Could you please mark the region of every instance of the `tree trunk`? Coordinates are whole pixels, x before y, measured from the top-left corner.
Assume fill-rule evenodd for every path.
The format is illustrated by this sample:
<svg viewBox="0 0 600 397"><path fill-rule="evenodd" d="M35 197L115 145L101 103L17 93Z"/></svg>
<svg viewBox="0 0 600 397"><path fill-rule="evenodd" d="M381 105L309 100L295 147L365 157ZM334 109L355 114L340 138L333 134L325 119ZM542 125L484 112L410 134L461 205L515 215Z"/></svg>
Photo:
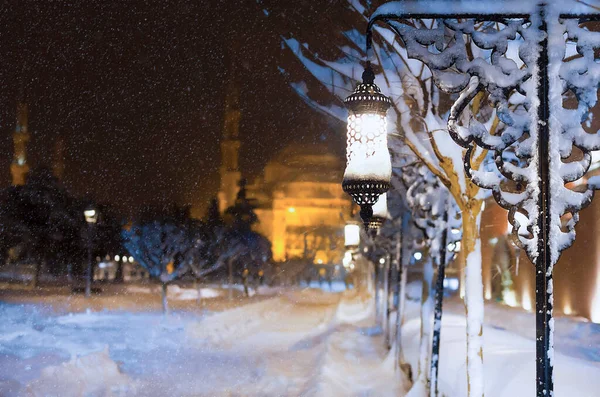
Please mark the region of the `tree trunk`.
<svg viewBox="0 0 600 397"><path fill-rule="evenodd" d="M448 230L446 229L442 232L440 250L438 258L437 278L435 292L435 302L432 346L430 379L431 383L430 392L430 397L438 397L438 381L439 355L441 340L442 314L444 291L444 283L446 262L447 250L447 240ZM448 207L444 214L444 223L447 229L448 217Z"/></svg>
<svg viewBox="0 0 600 397"><path fill-rule="evenodd" d="M423 265L423 271L421 309L421 330L419 352L419 360L417 378L422 381L425 385L429 385L429 358L432 327L433 297L432 289L434 269L433 268L433 262L430 256L429 256Z"/></svg>
<svg viewBox="0 0 600 397"><path fill-rule="evenodd" d="M67 265L67 282L72 286L73 279L72 268L73 267L71 262L70 261Z"/></svg>
<svg viewBox="0 0 600 397"><path fill-rule="evenodd" d="M401 366L404 362L404 359L401 344L401 329L403 318L403 309L405 292L406 278L406 270L403 262L402 253L402 233L398 233L396 237L397 238L396 249L396 256L395 260L397 269L397 288L396 292L397 296L395 300L397 307L396 312L395 335L396 363Z"/></svg>
<svg viewBox="0 0 600 397"><path fill-rule="evenodd" d="M91 234L91 226L88 225L88 252L86 269L85 276L85 282L86 280L85 289L85 298L89 298L91 294L91 286L93 274L92 273L92 250L91 243L92 245Z"/></svg>
<svg viewBox="0 0 600 397"><path fill-rule="evenodd" d="M380 288L381 264L377 262L374 266L375 272L374 280L375 298L375 309L376 327L381 325L380 319L381 321L381 293Z"/></svg>
<svg viewBox="0 0 600 397"><path fill-rule="evenodd" d="M36 262L35 270L32 282L32 287L36 289L39 285L39 281L41 273L41 270L45 263L45 260L40 260Z"/></svg>
<svg viewBox="0 0 600 397"><path fill-rule="evenodd" d="M197 304L202 305L204 303L202 299L202 293L201 282L200 284L197 280L196 282L197 296Z"/></svg>
<svg viewBox="0 0 600 397"><path fill-rule="evenodd" d="M463 236L462 241L465 275L465 305L467 321L467 369L468 397L484 397L483 346L483 326L484 302L482 272L482 263L480 233L481 207L481 200L473 201L473 207L462 211L463 221Z"/></svg>
<svg viewBox="0 0 600 397"><path fill-rule="evenodd" d="M233 287L234 289L233 282L233 264L231 259L229 259L228 262L228 273L229 271L228 279L229 285L228 298L231 302L233 299Z"/></svg>
<svg viewBox="0 0 600 397"><path fill-rule="evenodd" d="M166 316L168 314L168 310L167 291L167 285L166 283L162 283L161 287L162 303L163 312Z"/></svg>
<svg viewBox="0 0 600 397"><path fill-rule="evenodd" d="M116 283L121 283L124 281L123 272L123 262L118 260L117 267L115 274L115 277L113 281Z"/></svg>
<svg viewBox="0 0 600 397"><path fill-rule="evenodd" d="M384 343L386 348L389 349L390 348L389 327L389 285L390 277L389 273L391 268L389 261L389 257L386 257L386 260L383 266L383 274L382 313L382 325L384 336Z"/></svg>

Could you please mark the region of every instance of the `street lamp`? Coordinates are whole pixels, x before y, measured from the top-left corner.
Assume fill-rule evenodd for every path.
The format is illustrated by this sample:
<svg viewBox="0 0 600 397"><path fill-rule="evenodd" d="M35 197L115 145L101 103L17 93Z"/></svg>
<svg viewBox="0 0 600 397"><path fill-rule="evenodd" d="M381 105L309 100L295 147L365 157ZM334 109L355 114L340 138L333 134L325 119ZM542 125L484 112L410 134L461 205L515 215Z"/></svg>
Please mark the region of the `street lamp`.
<svg viewBox="0 0 600 397"><path fill-rule="evenodd" d="M347 224L344 229L345 247L348 249L357 249L360 243L360 229L359 225L355 224Z"/></svg>
<svg viewBox="0 0 600 397"><path fill-rule="evenodd" d="M366 224L374 213L372 207L381 195L389 190L391 175L391 161L387 144L387 126L386 117L387 111L391 105L391 100L380 92L380 88L374 83L375 75L368 61L362 76L362 83L358 84L354 92L344 101L348 110L347 147L346 153L347 163L342 185L344 191L351 195L353 199L361 208L360 215Z"/></svg>
<svg viewBox="0 0 600 397"><path fill-rule="evenodd" d="M90 224L95 223L97 222L98 214L96 210L92 207L88 207L85 211L84 209L84 215L87 223Z"/></svg>
<svg viewBox="0 0 600 397"><path fill-rule="evenodd" d="M85 276L86 280L85 291L85 296L88 297L91 295L92 269L92 241L93 225L97 224L98 216L98 211L94 207L90 205L83 212L86 221L88 226L87 231L87 238L88 260Z"/></svg>

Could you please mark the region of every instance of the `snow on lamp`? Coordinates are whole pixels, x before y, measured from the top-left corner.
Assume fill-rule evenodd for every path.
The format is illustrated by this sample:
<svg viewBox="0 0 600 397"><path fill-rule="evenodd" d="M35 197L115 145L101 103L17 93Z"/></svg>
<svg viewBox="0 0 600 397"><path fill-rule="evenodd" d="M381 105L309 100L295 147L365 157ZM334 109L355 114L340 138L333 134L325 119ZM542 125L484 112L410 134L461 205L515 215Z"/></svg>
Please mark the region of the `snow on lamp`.
<svg viewBox="0 0 600 397"><path fill-rule="evenodd" d="M347 164L342 185L344 191L351 195L353 199L361 208L361 217L366 224L374 213L372 207L381 195L389 190L391 175L391 162L387 144L387 131L386 114L391 104L390 99L383 94L374 82L375 75L368 61L362 76L362 83L358 84L354 92L344 101L348 111L347 146Z"/></svg>

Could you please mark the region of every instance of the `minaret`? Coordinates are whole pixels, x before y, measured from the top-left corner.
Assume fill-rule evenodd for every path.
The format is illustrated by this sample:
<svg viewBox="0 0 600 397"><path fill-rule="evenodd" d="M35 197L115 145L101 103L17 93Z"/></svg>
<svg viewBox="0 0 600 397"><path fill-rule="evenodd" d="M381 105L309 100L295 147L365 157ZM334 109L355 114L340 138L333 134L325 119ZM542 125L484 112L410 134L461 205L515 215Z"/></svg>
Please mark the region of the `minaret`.
<svg viewBox="0 0 600 397"><path fill-rule="evenodd" d="M234 68L231 66L230 71L229 82L226 94L224 118L223 139L221 143L220 189L218 194L219 202L219 209L221 213L234 204L239 186L241 175L238 164L240 143L239 138L239 126L241 114L239 106L239 90L237 84Z"/></svg>
<svg viewBox="0 0 600 397"><path fill-rule="evenodd" d="M11 165L12 183L15 186L24 185L30 168L27 162L27 144L30 138L30 135L28 129L28 108L26 103L19 101L17 104L17 116L15 130L13 134L14 151L13 160Z"/></svg>
<svg viewBox="0 0 600 397"><path fill-rule="evenodd" d="M65 142L63 134L59 134L56 139L54 147L53 160L52 166L53 174L55 178L62 182L64 176L65 164Z"/></svg>

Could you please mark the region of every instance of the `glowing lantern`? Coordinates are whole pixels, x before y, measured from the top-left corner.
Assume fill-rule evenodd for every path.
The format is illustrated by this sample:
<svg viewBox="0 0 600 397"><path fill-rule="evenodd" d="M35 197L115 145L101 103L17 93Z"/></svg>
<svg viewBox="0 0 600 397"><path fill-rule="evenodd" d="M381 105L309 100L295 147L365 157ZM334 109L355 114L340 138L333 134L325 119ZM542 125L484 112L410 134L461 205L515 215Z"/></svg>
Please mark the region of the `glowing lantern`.
<svg viewBox="0 0 600 397"><path fill-rule="evenodd" d="M344 190L348 193L361 208L361 217L366 224L374 213L372 207L381 195L389 190L391 175L391 162L387 144L387 129L386 114L391 104L390 99L383 94L374 82L375 75L368 61L362 76L363 81L358 85L353 93L344 101L349 113L348 118L347 141L347 164L342 185Z"/></svg>
<svg viewBox="0 0 600 397"><path fill-rule="evenodd" d="M350 251L346 251L343 258L342 259L342 263L344 267L345 268L347 269L353 261L353 256L351 252Z"/></svg>
<svg viewBox="0 0 600 397"><path fill-rule="evenodd" d="M353 224L347 224L344 229L345 245L348 248L357 248L360 243L360 229L359 225Z"/></svg>
<svg viewBox="0 0 600 397"><path fill-rule="evenodd" d="M390 218L387 205L387 197L384 192L379 198L372 208L373 213L370 219L365 224L365 228L370 232L372 236L377 234L379 230L385 221L385 220Z"/></svg>

